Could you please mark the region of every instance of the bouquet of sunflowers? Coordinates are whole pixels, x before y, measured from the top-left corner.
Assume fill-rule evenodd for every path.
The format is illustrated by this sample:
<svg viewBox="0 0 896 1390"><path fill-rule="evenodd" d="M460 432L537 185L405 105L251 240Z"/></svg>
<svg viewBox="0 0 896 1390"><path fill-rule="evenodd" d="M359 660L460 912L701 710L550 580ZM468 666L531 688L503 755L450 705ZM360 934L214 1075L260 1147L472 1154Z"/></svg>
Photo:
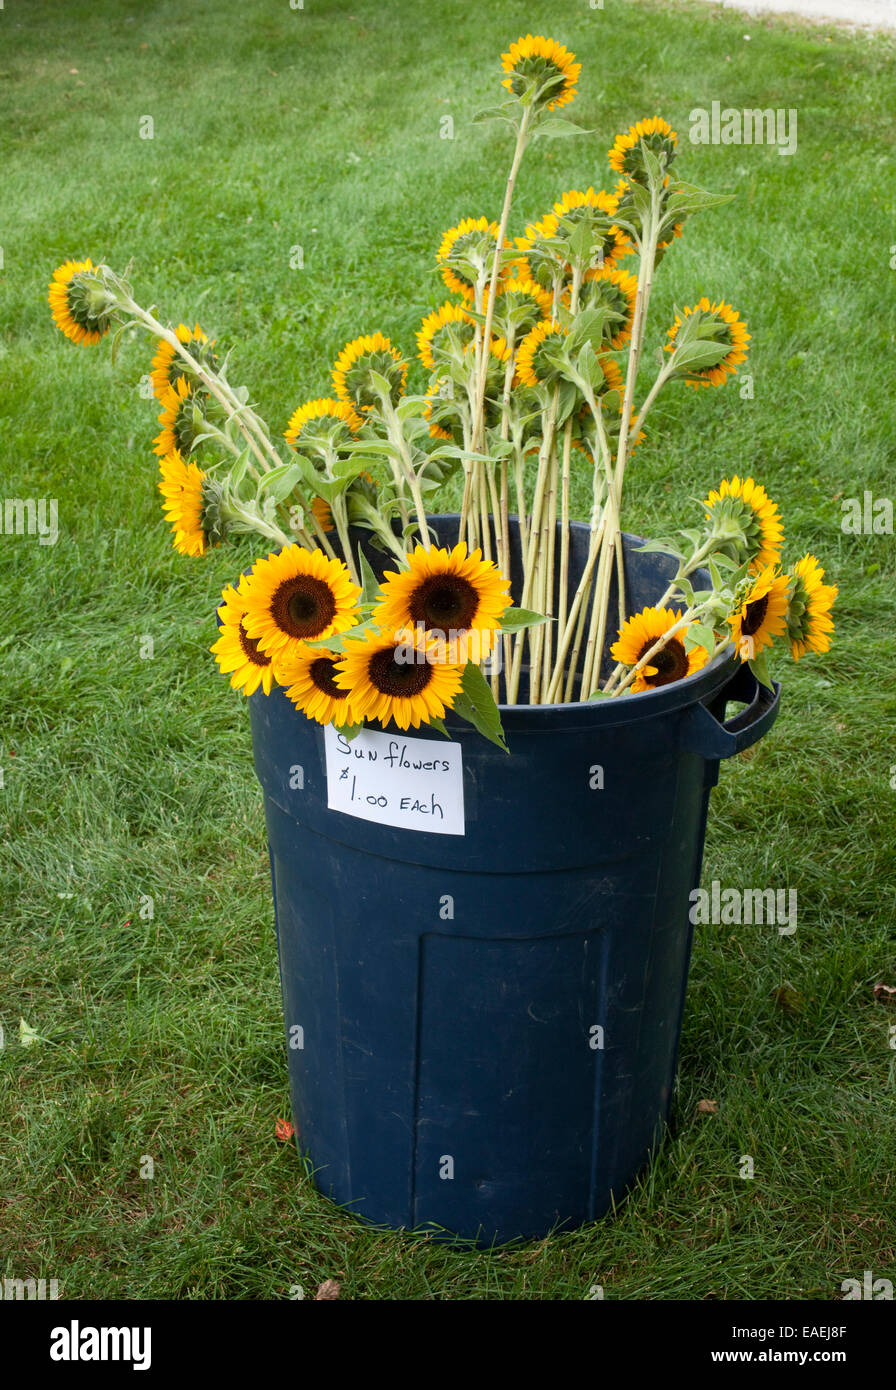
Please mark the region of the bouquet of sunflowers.
<svg viewBox="0 0 896 1390"><path fill-rule="evenodd" d="M332 393L295 408L280 444L252 405L248 389L230 384L226 359L198 325L168 327L135 301L128 279L101 262L67 260L54 274L49 296L57 326L75 342L96 343L111 330L145 329L158 341L151 376L159 402L160 491L176 550L190 557L245 534L261 537L268 548L223 595L214 655L236 689L269 694L276 682L307 717L352 735L366 720L441 729L449 708L503 746L498 702L544 704L633 695L691 675L730 644L768 686L767 652L776 637L786 639L794 657L829 648L835 591L811 554L783 570L780 511L756 481L734 477L710 492L683 539L647 543L676 557L677 571L656 605L628 613L620 516L626 472L658 394L674 382L697 388L721 385L745 361L749 336L741 316L725 302L703 297L676 312L647 392L637 399L654 273L692 215L726 201L676 177L676 132L659 116L636 122L609 149L613 191L568 190L521 237L508 235L514 190L524 153L533 140L586 133L560 113L575 97L581 65L555 40L527 34L502 54L506 99L476 119L505 122L516 140L500 218L466 217L444 235L435 257L452 298L424 317L416 340L426 389L407 392L408 361L380 330L348 342L332 368ZM570 500L573 469L590 475L592 501L586 562L572 567ZM439 492L457 477L463 489L455 544L435 544L429 519ZM522 569L516 606L510 595L512 538ZM377 578L369 558L377 550L390 566Z"/></svg>

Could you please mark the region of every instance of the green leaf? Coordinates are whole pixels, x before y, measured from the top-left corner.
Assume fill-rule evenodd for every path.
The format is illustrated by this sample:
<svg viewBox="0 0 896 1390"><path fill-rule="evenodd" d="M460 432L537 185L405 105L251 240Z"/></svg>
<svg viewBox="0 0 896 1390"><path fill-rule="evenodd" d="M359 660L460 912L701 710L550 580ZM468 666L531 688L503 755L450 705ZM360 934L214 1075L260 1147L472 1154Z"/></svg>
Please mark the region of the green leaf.
<svg viewBox="0 0 896 1390"><path fill-rule="evenodd" d="M451 736L445 725L443 720L433 715L428 719L428 724L447 739L451 740Z"/></svg>
<svg viewBox="0 0 896 1390"><path fill-rule="evenodd" d="M715 636L712 627L699 623L691 623L685 632L685 646L688 651L701 646L711 657L715 646Z"/></svg>
<svg viewBox="0 0 896 1390"><path fill-rule="evenodd" d="M229 476L227 480L231 488L235 490L239 488L247 472L250 460L251 450L247 447L239 456L230 470Z"/></svg>
<svg viewBox="0 0 896 1390"><path fill-rule="evenodd" d="M547 617L532 610L510 607L504 614L501 620L501 630L505 632L517 632L529 627L538 626L551 620Z"/></svg>
<svg viewBox="0 0 896 1390"><path fill-rule="evenodd" d="M535 128L533 133L536 137L542 135L552 138L594 133L560 117L550 116L540 122Z"/></svg>
<svg viewBox="0 0 896 1390"><path fill-rule="evenodd" d="M673 356L674 370L677 374L690 371L699 371L705 368L717 366L731 349L730 344L701 340L685 344L677 348Z"/></svg>
<svg viewBox="0 0 896 1390"><path fill-rule="evenodd" d="M370 371L370 383L374 390L379 392L388 400L392 393L392 389L385 377L371 368Z"/></svg>
<svg viewBox="0 0 896 1390"><path fill-rule="evenodd" d="M485 108L474 115L472 119L472 123L483 123L493 120L503 120L513 125L517 124L516 118L519 112L519 104L515 99L499 105Z"/></svg>
<svg viewBox="0 0 896 1390"><path fill-rule="evenodd" d="M20 1045L24 1047L29 1047L40 1041L43 1041L35 1030L26 1022L24 1018L20 1017L19 1030L19 1037Z"/></svg>
<svg viewBox="0 0 896 1390"><path fill-rule="evenodd" d="M635 547L636 551L642 553L663 553L671 555L679 559L683 558L680 551L676 547L674 543L670 540L656 539L658 540L649 540L642 545Z"/></svg>
<svg viewBox="0 0 896 1390"><path fill-rule="evenodd" d="M681 575L678 575L675 580L676 587L680 590L690 608L694 606L694 595L692 587L688 579Z"/></svg>
<svg viewBox="0 0 896 1390"><path fill-rule="evenodd" d="M291 493L296 485L302 478L302 469L297 462L289 462L273 469L262 477L257 487L257 496L260 500L263 495L271 498L276 502L281 502Z"/></svg>
<svg viewBox="0 0 896 1390"><path fill-rule="evenodd" d="M485 737L505 752L509 752L505 739L499 711L487 681L479 667L469 662L463 673L461 691L455 699L453 709L458 716L468 721Z"/></svg>
<svg viewBox="0 0 896 1390"><path fill-rule="evenodd" d="M350 742L356 737L363 727L363 722L359 723L344 725L334 725L336 732L344 736Z"/></svg>
<svg viewBox="0 0 896 1390"><path fill-rule="evenodd" d="M312 648L321 648L326 650L340 652L344 651L344 640L361 638L371 630L379 631L378 625L369 620L337 634L333 634L328 637L305 641L305 645Z"/></svg>
<svg viewBox="0 0 896 1390"><path fill-rule="evenodd" d="M763 651L755 658L749 662L750 669L756 677L760 684L770 690L773 690L773 682L769 671L766 652Z"/></svg>
<svg viewBox="0 0 896 1390"><path fill-rule="evenodd" d="M665 215L674 221L681 215L703 210L707 208L726 204L734 200L735 194L712 194L701 188L679 181L673 185L663 209Z"/></svg>
<svg viewBox="0 0 896 1390"><path fill-rule="evenodd" d="M359 572L362 582L361 603L375 603L379 592L380 585L360 544L358 550Z"/></svg>
<svg viewBox="0 0 896 1390"><path fill-rule="evenodd" d="M401 421L413 416L422 416L430 403L423 397L415 397L411 396L403 399L396 408L396 416Z"/></svg>

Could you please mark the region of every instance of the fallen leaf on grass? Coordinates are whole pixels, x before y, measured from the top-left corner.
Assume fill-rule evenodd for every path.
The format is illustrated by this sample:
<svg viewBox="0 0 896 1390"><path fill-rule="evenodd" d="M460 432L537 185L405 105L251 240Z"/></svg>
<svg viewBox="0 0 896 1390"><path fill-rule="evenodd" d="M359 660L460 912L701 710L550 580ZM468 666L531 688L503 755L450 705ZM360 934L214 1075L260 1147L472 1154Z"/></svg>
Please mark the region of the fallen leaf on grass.
<svg viewBox="0 0 896 1390"><path fill-rule="evenodd" d="M283 1142L289 1142L293 1137L295 1132L293 1124L289 1121L278 1117L275 1126L275 1136L278 1141Z"/></svg>
<svg viewBox="0 0 896 1390"><path fill-rule="evenodd" d="M714 1100L702 1099L697 1102L696 1110L700 1113L716 1113L718 1109L718 1102Z"/></svg>
<svg viewBox="0 0 896 1390"><path fill-rule="evenodd" d="M781 986L772 991L772 997L779 1007L790 1016L797 1016L803 1009L803 999L796 990L789 986Z"/></svg>
<svg viewBox="0 0 896 1390"><path fill-rule="evenodd" d="M341 1285L338 1281L330 1279L320 1284L316 1293L314 1301L327 1300L337 1300L340 1296Z"/></svg>
<svg viewBox="0 0 896 1390"><path fill-rule="evenodd" d="M876 999L886 1003L896 1003L896 986L889 986L880 982L873 985L873 994Z"/></svg>

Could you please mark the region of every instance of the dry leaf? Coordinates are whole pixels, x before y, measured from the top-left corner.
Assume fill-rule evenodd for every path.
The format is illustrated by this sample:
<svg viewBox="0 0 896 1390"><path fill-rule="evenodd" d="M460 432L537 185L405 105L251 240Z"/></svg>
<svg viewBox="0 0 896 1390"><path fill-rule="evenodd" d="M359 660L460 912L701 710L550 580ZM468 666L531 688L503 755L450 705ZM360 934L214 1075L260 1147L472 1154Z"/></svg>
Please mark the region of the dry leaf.
<svg viewBox="0 0 896 1390"><path fill-rule="evenodd" d="M891 1002L896 1003L896 986L889 986L880 982L873 985L873 995L877 999L887 1003Z"/></svg>
<svg viewBox="0 0 896 1390"><path fill-rule="evenodd" d="M803 1000L796 990L790 986L781 986L772 991L772 997L781 1009L790 1016L798 1015L803 1009Z"/></svg>
<svg viewBox="0 0 896 1390"><path fill-rule="evenodd" d="M293 1124L289 1121L278 1117L275 1126L275 1138L281 1142L289 1142L293 1137L295 1132Z"/></svg>
<svg viewBox="0 0 896 1390"><path fill-rule="evenodd" d="M339 1299L341 1286L338 1281L330 1279L323 1282L318 1288L314 1301L325 1300L335 1300Z"/></svg>
<svg viewBox="0 0 896 1390"><path fill-rule="evenodd" d="M716 1113L718 1109L718 1102L714 1100L701 1099L697 1103L697 1109L698 1113Z"/></svg>

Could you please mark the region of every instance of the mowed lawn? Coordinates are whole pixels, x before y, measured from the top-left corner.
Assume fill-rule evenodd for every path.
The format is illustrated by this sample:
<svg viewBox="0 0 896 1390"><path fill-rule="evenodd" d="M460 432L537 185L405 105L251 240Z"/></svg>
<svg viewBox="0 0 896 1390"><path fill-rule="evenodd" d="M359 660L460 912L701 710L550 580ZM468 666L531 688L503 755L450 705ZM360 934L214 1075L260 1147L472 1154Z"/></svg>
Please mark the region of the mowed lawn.
<svg viewBox="0 0 896 1390"><path fill-rule="evenodd" d="M0 534L0 890L2 894L0 989L0 1276L56 1278L73 1298L284 1298L335 1277L345 1298L584 1299L595 1284L614 1299L834 1299L846 1277L896 1277L895 1011L872 987L896 984L896 797L894 536L842 533L843 499L894 496L893 40L753 19L692 4L435 2L268 1L42 2L0 10L0 151L3 167L0 376L2 498L57 498L59 543ZM152 351L145 339L76 349L52 327L45 294L53 268L68 255L128 264L138 299L235 347L231 370L278 431L299 402L328 392L328 367L346 339L380 328L411 353L421 315L447 297L432 267L441 233L465 216L498 215L511 148L500 128L471 125L476 110L499 99L499 53L528 29L557 36L584 64L572 118L597 134L534 145L519 179L514 232L569 188L612 186L605 153L618 129L659 111L679 130L682 176L737 199L693 220L659 269L648 358L680 305L705 294L731 301L750 323L753 399L738 390L665 393L626 480L625 527L650 536L694 522L695 500L726 475L753 473L783 508L791 559L811 549L839 587L836 643L828 658L779 663L786 689L775 731L748 755L723 766L711 810L703 884L797 889L800 921L792 937L767 926L700 927L695 945L672 1133L656 1164L614 1219L524 1247L479 1253L363 1227L317 1195L294 1148L274 1138L289 1103L264 826L245 709L208 656L216 597L252 551L218 551L198 562L174 554L156 494L155 409L140 394ZM689 113L721 106L797 109L798 151L689 143ZM589 481L580 477L575 502L584 515Z"/></svg>

